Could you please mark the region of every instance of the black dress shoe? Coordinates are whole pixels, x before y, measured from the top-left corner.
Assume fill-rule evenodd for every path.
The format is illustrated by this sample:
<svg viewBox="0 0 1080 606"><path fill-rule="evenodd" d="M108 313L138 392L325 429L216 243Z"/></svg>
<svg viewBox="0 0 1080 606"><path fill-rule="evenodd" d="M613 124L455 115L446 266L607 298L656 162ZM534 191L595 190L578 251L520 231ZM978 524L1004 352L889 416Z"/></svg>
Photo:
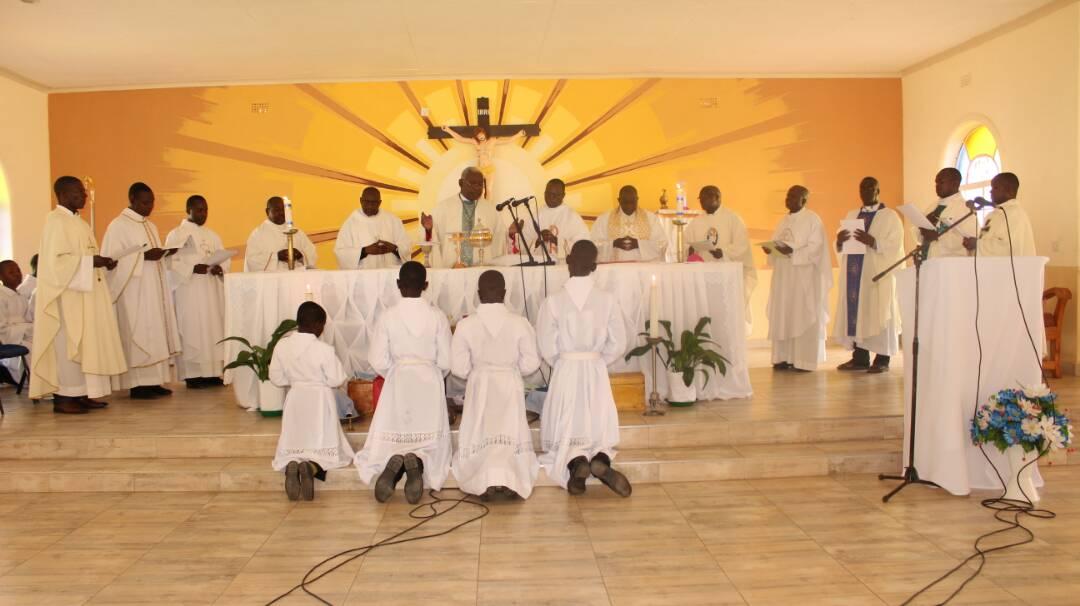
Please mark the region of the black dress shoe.
<svg viewBox="0 0 1080 606"><path fill-rule="evenodd" d="M207 377L202 379L207 387L211 387L222 386L224 385L222 377Z"/></svg>
<svg viewBox="0 0 1080 606"><path fill-rule="evenodd" d="M870 369L870 365L866 363L856 361L853 359L838 366L837 370L845 372L860 371L866 371Z"/></svg>
<svg viewBox="0 0 1080 606"><path fill-rule="evenodd" d="M404 465L406 477L404 488L404 492L408 503L413 504L418 504L423 495L423 481L422 477L423 467L422 461L413 453L409 453L404 456Z"/></svg>
<svg viewBox="0 0 1080 606"><path fill-rule="evenodd" d="M879 374L883 373L888 372L890 366L884 365L874 364L868 368L866 372L873 374Z"/></svg>
<svg viewBox="0 0 1080 606"><path fill-rule="evenodd" d="M773 364L773 369L776 371L781 371L790 370L794 367L789 363L783 362Z"/></svg>
<svg viewBox="0 0 1080 606"><path fill-rule="evenodd" d="M629 497L632 492L632 487L625 475L611 467L609 456L605 453L601 452L594 456L590 464L590 469L591 473L618 495L624 497Z"/></svg>
<svg viewBox="0 0 1080 606"><path fill-rule="evenodd" d="M53 397L54 405L53 412L59 414L88 414L87 408L80 403L77 398L55 395Z"/></svg>
<svg viewBox="0 0 1080 606"><path fill-rule="evenodd" d="M99 401L91 399L87 396L82 396L77 398L78 402L88 409L101 409L107 407L108 403L103 401Z"/></svg>
<svg viewBox="0 0 1080 606"><path fill-rule="evenodd" d="M392 496L398 482L404 473L404 457L401 455L394 455L389 460L375 483L374 491L374 495L377 501L381 503L385 502Z"/></svg>
<svg viewBox="0 0 1080 606"><path fill-rule="evenodd" d="M568 468L570 472L570 477L567 484L567 490L570 495L582 495L585 491L585 484L590 472L590 467L589 460L583 456L579 456L568 462Z"/></svg>
<svg viewBox="0 0 1080 606"><path fill-rule="evenodd" d="M149 386L148 390L157 395L163 397L172 395L172 390L167 389L160 385L156 385L154 386Z"/></svg>
<svg viewBox="0 0 1080 606"><path fill-rule="evenodd" d="M204 380L200 378L190 378L185 380L185 384L188 389L202 389L208 387Z"/></svg>
<svg viewBox="0 0 1080 606"><path fill-rule="evenodd" d="M300 498L301 486L301 482L299 474L299 464L295 461L290 461L287 465L285 471L285 489L287 496L290 501L298 501Z"/></svg>
<svg viewBox="0 0 1080 606"><path fill-rule="evenodd" d="M134 387L130 389L129 394L132 399L147 400L157 399L161 396L146 386L140 386L138 387Z"/></svg>

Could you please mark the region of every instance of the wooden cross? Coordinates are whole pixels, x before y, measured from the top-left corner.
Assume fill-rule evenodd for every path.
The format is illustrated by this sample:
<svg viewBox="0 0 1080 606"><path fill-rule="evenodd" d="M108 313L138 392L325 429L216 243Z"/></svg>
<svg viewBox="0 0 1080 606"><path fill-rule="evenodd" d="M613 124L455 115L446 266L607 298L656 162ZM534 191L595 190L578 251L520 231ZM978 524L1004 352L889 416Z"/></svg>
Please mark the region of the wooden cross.
<svg viewBox="0 0 1080 606"><path fill-rule="evenodd" d="M485 97L477 97L477 114L478 122L476 126L471 125L461 126L449 126L452 130L463 137L474 138L479 129L483 128L488 138L510 137L523 130L528 137L537 137L540 133L540 124L492 125L490 119L489 99ZM428 139L449 139L450 135L437 126L429 126L428 133Z"/></svg>

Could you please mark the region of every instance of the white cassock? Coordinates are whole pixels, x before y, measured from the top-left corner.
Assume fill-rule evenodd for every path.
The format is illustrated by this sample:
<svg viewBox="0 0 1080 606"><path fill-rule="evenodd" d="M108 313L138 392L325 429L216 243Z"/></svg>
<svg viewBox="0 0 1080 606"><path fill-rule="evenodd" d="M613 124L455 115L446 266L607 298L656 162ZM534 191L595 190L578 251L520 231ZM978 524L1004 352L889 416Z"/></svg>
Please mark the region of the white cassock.
<svg viewBox="0 0 1080 606"><path fill-rule="evenodd" d="M825 339L828 320L828 294L832 284L832 272L828 247L825 242L825 231L821 220L816 213L806 208L784 217L774 232L773 240L783 242L793 249L791 256L784 256L774 250L768 259L773 271L767 311L773 363L787 362L802 370L816 370L818 363L825 361Z"/></svg>
<svg viewBox="0 0 1080 606"><path fill-rule="evenodd" d="M963 238L975 236L979 226L975 215L965 219L958 225L942 235L935 241L930 243L927 253L928 258L944 257L969 256L969 252L963 245ZM923 212L927 216L939 206L944 206L937 225L939 232L959 221L965 217L969 211L966 205L966 201L960 192L938 201ZM923 244L921 233L918 228L913 226L910 230L917 244Z"/></svg>
<svg viewBox="0 0 1080 606"><path fill-rule="evenodd" d="M1037 256L1034 236L1030 218L1017 199L1013 199L995 208L987 218L978 239L978 256Z"/></svg>
<svg viewBox="0 0 1080 606"><path fill-rule="evenodd" d="M902 268L897 268L877 282L873 282L873 277L903 257L904 253L902 221L897 213L881 204L862 208L867 211L875 211L867 233L875 238L875 248L866 247L866 253L862 255L839 254L839 287L833 337L848 349L857 346L879 355L892 356L899 352L899 337L900 321L896 290L895 274ZM845 220L862 219L859 209L848 212ZM858 280L856 288L848 288L855 276ZM849 313L852 307L856 313Z"/></svg>
<svg viewBox="0 0 1080 606"><path fill-rule="evenodd" d="M594 222L590 236L599 249L599 262L625 261L662 262L668 243L664 228L657 215L643 208L638 208L634 214L628 216L618 207L601 216ZM632 237L638 240L638 249L629 251L613 247L613 241L624 237Z"/></svg>
<svg viewBox="0 0 1080 606"><path fill-rule="evenodd" d="M249 272L274 271L288 271L288 265L287 261L279 261L277 257L278 252L287 248L286 225L277 225L267 219L252 232L247 241L245 257L244 271ZM303 256L303 262L295 264L299 268L314 268L317 260L317 255L314 244L302 230L296 227L297 231L294 235L294 249L300 251Z"/></svg>
<svg viewBox="0 0 1080 606"><path fill-rule="evenodd" d="M555 208L551 208L541 201L535 205L540 208L534 210L541 231L549 229L558 240L556 244L547 243L549 253L554 261L562 261L568 254L573 244L578 241L590 239L590 233L584 221L576 211L564 203ZM528 216L527 212L523 208L520 212L525 223L524 234L526 243L532 247L534 258L538 261L544 261L545 257L540 247L536 245L538 237L536 230Z"/></svg>
<svg viewBox="0 0 1080 606"><path fill-rule="evenodd" d="M127 389L142 386L162 385L174 379L170 361L181 349L166 260L146 261L142 250L117 259L118 266L107 274L110 291L115 301L120 335L129 368L127 372L113 379L114 389ZM128 208L109 224L102 241L102 255L112 257L134 245L144 245L146 249L163 247L156 226L146 218Z"/></svg>
<svg viewBox="0 0 1080 606"><path fill-rule="evenodd" d="M451 461L451 441L444 389L444 376L450 368L450 328L446 316L423 298L403 298L376 320L368 354L369 364L385 380L363 449L355 455L355 463L361 480L367 485L379 474L392 456L413 453L423 461L424 487L440 491L448 474Z"/></svg>
<svg viewBox="0 0 1080 606"><path fill-rule="evenodd" d="M326 470L346 467L353 461L354 453L341 428L335 396L335 389L343 385L349 378L331 345L320 341L314 334L295 332L279 342L274 351L269 370L270 381L276 386L290 387L284 403L281 431L272 465L274 470L283 471L289 462L311 461Z"/></svg>
<svg viewBox="0 0 1080 606"><path fill-rule="evenodd" d="M37 278L31 274L24 277L23 282L17 287L17 291L23 298L27 300L28 306L28 316L31 322L34 316L34 296L37 285Z"/></svg>
<svg viewBox="0 0 1080 606"><path fill-rule="evenodd" d="M536 372L540 365L534 329L525 318L509 311L503 303L478 305L476 313L458 322L452 341L452 373L467 380L464 409L459 430L458 448L451 469L460 488L466 493L478 495L493 486L506 486L525 499L531 494L540 470L525 412L523 376Z"/></svg>
<svg viewBox="0 0 1080 606"><path fill-rule="evenodd" d="M483 256L486 264L505 254L507 238L506 227L495 209L494 203L485 199L477 200L471 212L473 221L469 222L463 197L459 194L437 203L432 213L433 226L432 241L436 243L432 250L432 268L451 268L458 260L458 245L450 239L449 234L456 232L462 232L482 226L492 231L493 238L490 246L484 249ZM467 244L461 243L465 264L471 266L479 263L479 249L475 250Z"/></svg>
<svg viewBox="0 0 1080 606"><path fill-rule="evenodd" d="M687 247L696 242L709 242L712 249L696 250L697 254L703 258L705 262L736 262L743 264L744 297L746 302L747 324L751 322L749 302L750 297L757 283L757 275L747 230L744 222L737 214L722 205L713 213L697 217L685 228L684 239ZM711 254L710 250L722 250L722 256L719 260Z"/></svg>
<svg viewBox="0 0 1080 606"><path fill-rule="evenodd" d="M30 348L33 334L33 326L27 300L16 291L0 284L0 344L19 345ZM22 361L18 358L11 358L0 361L17 382L23 373Z"/></svg>
<svg viewBox="0 0 1080 606"><path fill-rule="evenodd" d="M541 441L544 452L539 459L549 478L565 488L569 478L568 463L580 455L590 459L602 451L614 460L616 446L619 441L619 421L610 383L607 366L620 359L628 348L625 327L616 297L595 287L594 279L590 277L570 277L562 290L547 298L541 306L537 326L537 332L540 355L553 369L541 423Z"/></svg>
<svg viewBox="0 0 1080 606"><path fill-rule="evenodd" d="M223 278L209 274L193 274L194 265L203 263L211 254L224 249L221 239L217 234L208 228L184 219L177 228L171 231L166 238L166 248L182 247L189 237L194 241L194 248L179 251L167 260L176 286L174 292L176 313L182 348L182 353L177 360L178 373L181 379L222 377L224 362L224 348L219 342L224 338L224 297ZM229 261L220 266L228 272Z"/></svg>
<svg viewBox="0 0 1080 606"><path fill-rule="evenodd" d="M339 231L334 250L340 269L370 269L396 267L411 259L412 243L404 228L402 221L391 213L381 210L373 217L368 216L360 208L349 215ZM395 244L398 249L397 255L391 253L380 255L365 255L361 260L362 249L380 240Z"/></svg>

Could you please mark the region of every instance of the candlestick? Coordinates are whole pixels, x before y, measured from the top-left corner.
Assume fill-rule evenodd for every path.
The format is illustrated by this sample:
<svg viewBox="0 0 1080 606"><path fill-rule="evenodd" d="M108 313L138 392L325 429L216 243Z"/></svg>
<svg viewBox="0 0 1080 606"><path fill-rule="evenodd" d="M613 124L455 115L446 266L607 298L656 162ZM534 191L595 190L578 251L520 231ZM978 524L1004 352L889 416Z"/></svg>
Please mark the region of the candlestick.
<svg viewBox="0 0 1080 606"><path fill-rule="evenodd" d="M649 337L654 339L659 337L659 294L657 280L657 276L654 274L651 279L649 313Z"/></svg>

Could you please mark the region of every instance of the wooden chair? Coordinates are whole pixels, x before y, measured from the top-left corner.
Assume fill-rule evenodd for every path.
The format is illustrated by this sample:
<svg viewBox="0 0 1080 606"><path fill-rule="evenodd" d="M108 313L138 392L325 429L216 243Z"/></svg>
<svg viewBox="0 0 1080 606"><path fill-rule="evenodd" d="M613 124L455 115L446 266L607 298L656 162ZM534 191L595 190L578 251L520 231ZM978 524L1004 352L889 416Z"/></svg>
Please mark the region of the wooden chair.
<svg viewBox="0 0 1080 606"><path fill-rule="evenodd" d="M1044 375L1049 377L1058 378L1062 377L1061 358L1061 350L1062 328L1066 306L1072 297L1071 291L1066 288L1051 288L1044 291L1043 298L1044 303L1053 299L1057 299L1052 312L1044 312L1044 320L1046 344L1047 349L1043 364Z"/></svg>

